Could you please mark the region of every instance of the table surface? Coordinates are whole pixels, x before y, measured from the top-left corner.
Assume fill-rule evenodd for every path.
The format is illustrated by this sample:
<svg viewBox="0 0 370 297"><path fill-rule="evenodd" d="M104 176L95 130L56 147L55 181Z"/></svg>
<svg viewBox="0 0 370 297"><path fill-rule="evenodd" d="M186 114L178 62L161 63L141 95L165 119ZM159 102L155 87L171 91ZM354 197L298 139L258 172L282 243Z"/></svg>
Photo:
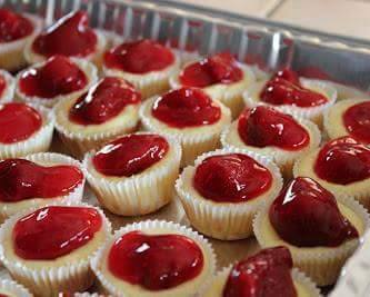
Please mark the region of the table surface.
<svg viewBox="0 0 370 297"><path fill-rule="evenodd" d="M286 23L300 26L306 28L353 37L370 40L370 27L369 23L370 17L370 0L226 0L171 0L181 2L223 10L258 17L271 19Z"/></svg>

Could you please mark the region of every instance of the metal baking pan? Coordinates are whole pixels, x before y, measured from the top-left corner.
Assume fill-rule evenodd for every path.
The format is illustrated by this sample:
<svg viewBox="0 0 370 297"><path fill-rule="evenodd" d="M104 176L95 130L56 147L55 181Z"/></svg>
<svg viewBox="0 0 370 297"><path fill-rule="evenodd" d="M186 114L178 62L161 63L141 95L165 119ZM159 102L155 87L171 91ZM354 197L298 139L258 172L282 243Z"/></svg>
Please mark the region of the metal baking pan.
<svg viewBox="0 0 370 297"><path fill-rule="evenodd" d="M192 52L203 55L221 51L228 51L234 54L243 62L257 65L265 71L273 71L282 67L289 66L304 76L329 80L365 91L370 91L370 42L352 38L347 38L298 28L274 22L229 13L161 0L151 1L139 0L0 0L0 7L9 7L17 11L37 14L45 19L46 24L50 24L63 15L73 10L82 9L89 13L91 26L116 34L124 39L133 39L143 37L155 39L186 52ZM370 246L370 234L365 237L369 243L362 246L349 262L348 269L343 269L343 274L337 286L332 293L332 297L370 296L370 257L365 261L363 255L366 246ZM223 267L256 251L259 246L253 238L231 242L224 242L216 240L210 240L214 247L217 255L219 268ZM123 218L108 214L115 229L125 224L149 218L157 218L175 221L190 225L177 199L169 205L155 214L139 218ZM97 203L95 198L88 191L87 196L90 203ZM63 152L63 147L58 143L54 143L54 150Z"/></svg>

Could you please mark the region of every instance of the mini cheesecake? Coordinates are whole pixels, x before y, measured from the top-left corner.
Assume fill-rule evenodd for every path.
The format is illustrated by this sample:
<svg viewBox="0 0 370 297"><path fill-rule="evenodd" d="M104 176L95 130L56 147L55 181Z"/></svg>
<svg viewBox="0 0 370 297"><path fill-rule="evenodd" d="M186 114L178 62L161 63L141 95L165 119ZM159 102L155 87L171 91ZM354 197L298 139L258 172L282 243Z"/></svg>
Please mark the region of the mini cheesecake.
<svg viewBox="0 0 370 297"><path fill-rule="evenodd" d="M249 151L238 149L224 149L206 153L197 159L194 166L190 166L185 168L176 183L176 189L191 225L204 234L211 237L224 240L233 240L246 238L252 235L252 222L255 215L262 205L273 199L280 192L282 185L282 179L278 167L269 159Z"/></svg>
<svg viewBox="0 0 370 297"><path fill-rule="evenodd" d="M200 89L183 87L152 98L144 102L140 110L140 116L142 124L145 130L162 133L175 138L180 142L183 150L183 156L181 165L184 166L192 164L196 157L205 152L216 149L219 145L219 139L222 131L231 121L231 115L230 110L221 103L212 99L207 93Z"/></svg>
<svg viewBox="0 0 370 297"><path fill-rule="evenodd" d="M370 143L370 103L369 99L349 99L347 100L342 100L331 107L325 115L324 120L324 127L330 139L341 138L339 137L349 136L364 144L369 145Z"/></svg>
<svg viewBox="0 0 370 297"><path fill-rule="evenodd" d="M15 84L14 78L7 71L3 70L0 69L0 103L4 103L13 100Z"/></svg>
<svg viewBox="0 0 370 297"><path fill-rule="evenodd" d="M312 281L297 269L293 268L293 264L291 255L288 249L284 247L276 247L263 250L254 255L240 261L218 273L212 282L204 297L227 297L256 296L267 297L271 296L292 297L318 297L322 296L319 290Z"/></svg>
<svg viewBox="0 0 370 297"><path fill-rule="evenodd" d="M356 201L352 199L340 199L324 188L318 182L306 177L298 177L289 182L272 203L263 207L255 219L253 228L258 242L262 248L281 246L287 247L291 252L294 265L304 272L320 286L325 286L334 284L344 264L356 249L365 231L369 226L369 216L366 210Z"/></svg>
<svg viewBox="0 0 370 297"><path fill-rule="evenodd" d="M321 138L320 132L317 126L310 121L302 118L296 118L271 107L267 106L259 106L245 110L236 121L231 124L221 135L221 142L224 147L231 147L244 149L255 152L272 159L280 168L284 176L288 177L292 177L292 168L296 159L319 146Z"/></svg>
<svg viewBox="0 0 370 297"><path fill-rule="evenodd" d="M41 208L12 216L0 228L0 259L4 265L15 279L29 288L36 296L57 296L58 292L67 291L75 292L84 291L90 287L94 279L90 266L90 259L109 237L111 228L109 222L101 211L95 207L84 205L71 205L61 204Z"/></svg>
<svg viewBox="0 0 370 297"><path fill-rule="evenodd" d="M284 112L311 120L320 126L322 125L322 118L324 111L334 104L337 96L337 91L331 84L323 81L300 78L296 73L289 69L285 69L276 73L268 80L262 80L256 83L254 87L244 93L244 102L247 108L251 108L257 105L267 105L272 106Z"/></svg>
<svg viewBox="0 0 370 297"><path fill-rule="evenodd" d="M238 62L231 54L225 53L221 53L209 57L196 62L189 63L178 73L171 78L170 82L172 88L178 88L182 86L189 87L201 88L214 99L220 101L230 109L234 119L238 116L242 110L244 105L242 95L245 90L251 87L255 80L253 72L250 68Z"/></svg>
<svg viewBox="0 0 370 297"><path fill-rule="evenodd" d="M81 164L77 161L67 156L55 153L39 153L29 155L22 159L7 159L0 161L0 222L17 213L30 209L61 202L77 203L82 200L85 179L81 169Z"/></svg>
<svg viewBox="0 0 370 297"><path fill-rule="evenodd" d="M61 18L55 23L32 38L28 43L25 49L25 57L30 64L40 63L56 55L60 55L68 57L80 58L84 60L94 63L99 67L101 63L103 53L106 46L106 38L100 31L91 29L88 24L88 16L86 12L82 11L74 11Z"/></svg>
<svg viewBox="0 0 370 297"><path fill-rule="evenodd" d="M294 176L306 176L315 179L327 189L332 192L337 196L342 198L353 197L366 207L370 207L370 149L353 138L347 137L335 139L325 144L321 149L317 149L307 154L298 160L294 166L293 171Z"/></svg>
<svg viewBox="0 0 370 297"><path fill-rule="evenodd" d="M160 94L169 89L169 80L172 75L178 71L180 65L180 61L176 54L169 48L153 40L145 39L140 40L124 42L115 46L106 52L104 56L103 68L106 75L113 76L120 76L130 82L142 93L143 99L145 99L155 95Z"/></svg>
<svg viewBox="0 0 370 297"><path fill-rule="evenodd" d="M60 101L65 100L78 98L90 88L97 80L97 70L95 66L89 62L74 58L69 58L61 56L53 56L47 60L22 71L16 76L16 88L15 93L18 100L48 107L52 107Z"/></svg>
<svg viewBox="0 0 370 297"><path fill-rule="evenodd" d="M0 280L0 296L3 297L32 297L31 293L24 287L20 284L11 279L8 279L4 278Z"/></svg>
<svg viewBox="0 0 370 297"><path fill-rule="evenodd" d="M51 143L53 132L53 119L48 111L41 107L36 107L28 104L22 103L9 102L9 103L0 104L0 159L21 157L31 153L48 151Z"/></svg>
<svg viewBox="0 0 370 297"><path fill-rule="evenodd" d="M24 55L24 51L25 45L41 31L42 27L42 20L35 16L28 14L19 14L6 8L0 8L0 68L10 71L18 71L27 65Z"/></svg>
<svg viewBox="0 0 370 297"><path fill-rule="evenodd" d="M203 296L204 291L212 278L216 264L214 252L207 240L189 228L171 222L161 221L142 221L122 228L116 232L112 240L108 241L92 261L92 268L103 287L110 295L122 297L132 297L136 296L147 297L151 296L174 297Z"/></svg>
<svg viewBox="0 0 370 297"><path fill-rule="evenodd" d="M157 210L167 204L172 200L174 183L179 173L179 169L181 157L181 147L175 140L155 133L147 133L139 132L132 134L127 134L108 143L100 149L86 154L83 163L88 181L99 201L103 206L113 213L118 215L131 216L143 215L151 213Z"/></svg>
<svg viewBox="0 0 370 297"><path fill-rule="evenodd" d="M92 86L89 91L78 98L74 98L60 101L54 109L56 128L65 144L74 155L81 158L87 151L98 147L121 134L132 132L137 128L139 121L139 109L141 101L141 95L132 85L121 78L117 77L105 77Z"/></svg>

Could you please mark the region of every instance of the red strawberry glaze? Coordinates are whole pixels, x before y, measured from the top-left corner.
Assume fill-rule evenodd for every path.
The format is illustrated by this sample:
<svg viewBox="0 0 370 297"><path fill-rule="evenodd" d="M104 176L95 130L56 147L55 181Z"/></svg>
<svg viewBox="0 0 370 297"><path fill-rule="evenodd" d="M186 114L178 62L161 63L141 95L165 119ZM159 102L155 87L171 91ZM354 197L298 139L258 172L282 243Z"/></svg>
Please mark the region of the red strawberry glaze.
<svg viewBox="0 0 370 297"><path fill-rule="evenodd" d="M184 128L215 124L221 117L221 110L206 93L199 89L193 88L180 88L182 89L173 90L168 92L156 100L156 101L152 109L152 115L159 120L174 128Z"/></svg>
<svg viewBox="0 0 370 297"><path fill-rule="evenodd" d="M159 135L143 134L130 134L115 140L109 143L97 152L93 158L92 162L96 170L101 173L108 176L129 177L142 172L155 164L165 157L169 149L169 145L166 139Z"/></svg>
<svg viewBox="0 0 370 297"><path fill-rule="evenodd" d="M15 41L28 36L32 34L34 30L34 27L31 21L21 15L4 8L0 8L0 44Z"/></svg>
<svg viewBox="0 0 370 297"><path fill-rule="evenodd" d="M0 201L5 202L17 202L30 199L38 198L45 199L58 197L67 195L80 185L83 179L83 175L80 169L74 166L64 165L45 167L24 159L6 159L0 162Z"/></svg>
<svg viewBox="0 0 370 297"><path fill-rule="evenodd" d="M138 231L131 231L117 239L109 252L108 259L108 266L110 271L118 278L130 283L152 291L164 290L173 288L193 279L201 273L203 267L204 259L202 251L198 245L191 239L182 235L169 234L155 235L148 235Z"/></svg>
<svg viewBox="0 0 370 297"><path fill-rule="evenodd" d="M0 98L1 100L1 96L5 93L4 92L7 86L7 84L4 76L0 74Z"/></svg>
<svg viewBox="0 0 370 297"><path fill-rule="evenodd" d="M136 41L123 43L106 52L104 56L104 65L109 68L117 69L134 74L145 74L154 71L160 71L172 65L175 61L175 57L171 50L155 41L146 39Z"/></svg>
<svg viewBox="0 0 370 297"><path fill-rule="evenodd" d="M236 60L231 54L227 53L221 53L195 63L193 63L185 67L180 74L179 78L181 85L189 87L197 87L202 88L221 83L224 84L229 84L237 82L243 79L243 73L238 65Z"/></svg>
<svg viewBox="0 0 370 297"><path fill-rule="evenodd" d="M322 179L332 183L343 185L347 185L370 178L370 149L364 145L358 143L355 139L348 137L345 137L336 139L326 144L320 151L314 165L315 173Z"/></svg>
<svg viewBox="0 0 370 297"><path fill-rule="evenodd" d="M261 106L245 110L240 116L238 122L238 134L246 145L262 148L271 146L280 148L286 150L299 150L309 145L310 139L309 133L292 117L269 107Z"/></svg>
<svg viewBox="0 0 370 297"><path fill-rule="evenodd" d="M116 77L106 77L101 80L86 93L79 98L70 110L69 115L70 120L81 125L88 125L101 124L113 118L122 112L128 104L139 104L141 101L141 96L130 83L126 82L124 79Z"/></svg>
<svg viewBox="0 0 370 297"><path fill-rule="evenodd" d="M270 189L272 182L272 176L269 170L248 156L240 154L228 154L223 155L208 157L197 167L193 181L194 188L206 199L221 203L224 202L237 203L251 200L263 194Z"/></svg>
<svg viewBox="0 0 370 297"><path fill-rule="evenodd" d="M97 42L97 37L95 33L88 25L88 16L86 12L80 11L72 12L62 18L39 35L32 44L32 50L38 54L46 57L50 57L54 55L61 55L71 57L71 56L78 57L85 57L92 53L96 50Z"/></svg>
<svg viewBox="0 0 370 297"><path fill-rule="evenodd" d="M265 249L253 256L239 262L233 266L223 291L223 297L298 297L291 275L291 271L293 264L289 250L284 247L277 247L275 248Z"/></svg>
<svg viewBox="0 0 370 297"><path fill-rule="evenodd" d="M296 73L291 70L285 69L286 70L280 71L276 74L270 79L262 90L260 96L261 101L274 105L292 105L300 107L313 107L325 104L328 101L326 97L319 93L308 89L303 87L300 83L299 79Z"/></svg>
<svg viewBox="0 0 370 297"><path fill-rule="evenodd" d="M52 99L59 95L66 95L73 92L78 91L86 87L88 80L85 74L79 67L66 57L60 56L54 56L47 61L45 65L40 68L31 68L22 73L19 83L20 90L26 95L31 97L34 96L48 99Z"/></svg>
<svg viewBox="0 0 370 297"><path fill-rule="evenodd" d="M7 103L0 106L0 143L5 144L12 144L18 142L23 141L29 138L36 132L41 129L42 125L42 117L38 111L31 107L25 104L21 103Z"/></svg>
<svg viewBox="0 0 370 297"><path fill-rule="evenodd" d="M347 240L359 237L358 232L346 218L341 214L334 196L312 179L303 177L298 177L290 182L280 193L271 206L269 213L270 222L275 230L283 240L295 246L302 247L317 247L321 246L332 247L337 247Z"/></svg>
<svg viewBox="0 0 370 297"><path fill-rule="evenodd" d="M0 294L0 297L8 297L8 295Z"/></svg>
<svg viewBox="0 0 370 297"><path fill-rule="evenodd" d="M15 253L20 257L27 260L53 260L71 253L77 249L81 248L94 238L95 234L102 228L102 217L96 209L83 207L51 206L49 207L41 208L17 221L13 230L12 237Z"/></svg>
<svg viewBox="0 0 370 297"><path fill-rule="evenodd" d="M355 138L357 140L366 144L370 144L370 101L368 102L363 102L352 106L345 111L343 115L343 121L346 128L351 137Z"/></svg>

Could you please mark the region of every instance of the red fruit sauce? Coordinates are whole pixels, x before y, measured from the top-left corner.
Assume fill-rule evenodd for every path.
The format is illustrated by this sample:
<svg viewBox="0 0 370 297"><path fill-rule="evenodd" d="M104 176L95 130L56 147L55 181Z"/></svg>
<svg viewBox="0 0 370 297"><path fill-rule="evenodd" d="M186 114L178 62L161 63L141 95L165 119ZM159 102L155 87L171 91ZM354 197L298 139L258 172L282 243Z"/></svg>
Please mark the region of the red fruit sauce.
<svg viewBox="0 0 370 297"><path fill-rule="evenodd" d="M365 102L354 105L347 109L343 115L343 121L346 128L351 137L355 138L357 140L366 144L370 144L370 100L369 102Z"/></svg>
<svg viewBox="0 0 370 297"><path fill-rule="evenodd" d="M85 74L79 67L66 57L60 56L54 56L47 61L45 65L40 68L31 68L25 71L20 78L19 85L21 92L30 97L34 96L46 99L52 99L59 95L66 95L76 91L78 91L86 87L88 80Z"/></svg>
<svg viewBox="0 0 370 297"><path fill-rule="evenodd" d="M194 188L206 199L218 202L225 202L236 203L248 201L261 195L270 189L272 182L272 176L269 170L247 155L237 154L227 154L216 156L208 157L197 167L193 181Z"/></svg>
<svg viewBox="0 0 370 297"><path fill-rule="evenodd" d="M193 88L182 88L175 90L169 91L158 99L153 106L152 111L152 115L159 120L174 128L184 128L215 124L221 117L221 110L206 93L199 89Z"/></svg>
<svg viewBox="0 0 370 297"><path fill-rule="evenodd" d="M273 248L267 249L261 251L255 255L250 257L235 264L232 268L223 291L223 297L297 297L297 293L291 276L291 271L293 264L289 250L284 247L277 247Z"/></svg>
<svg viewBox="0 0 370 297"><path fill-rule="evenodd" d="M169 145L166 139L159 135L143 134L131 134L122 137L111 142L106 145L96 153L92 160L92 162L96 170L101 173L108 176L129 177L140 173L160 161L167 153L169 149Z"/></svg>
<svg viewBox="0 0 370 297"><path fill-rule="evenodd" d="M169 234L157 235L148 235L138 231L132 231L122 236L116 240L109 253L108 258L108 266L110 271L118 278L128 282L133 285L137 285L151 291L156 291L170 289L180 285L197 277L202 271L204 261L203 254L199 246L191 239L182 235Z"/></svg>
<svg viewBox="0 0 370 297"><path fill-rule="evenodd" d="M38 111L31 107L23 103L7 103L0 106L0 143L5 144L11 144L25 140L32 136L36 132L42 127L42 117Z"/></svg>
<svg viewBox="0 0 370 297"><path fill-rule="evenodd" d="M4 8L0 8L0 43L12 42L28 36L32 34L34 30L34 27L31 21L21 15Z"/></svg>
<svg viewBox="0 0 370 297"><path fill-rule="evenodd" d="M101 124L113 118L122 112L127 105L134 104L139 104L141 101L141 97L140 93L136 91L134 87L123 79L116 77L106 77L101 80L86 93L79 98L69 111L69 119L74 122L81 125L88 125Z"/></svg>
<svg viewBox="0 0 370 297"><path fill-rule="evenodd" d="M293 105L299 107L313 107L325 104L328 100L325 96L319 93L309 89L305 88L301 85L298 77L296 73L288 69L280 71L276 74L270 79L262 90L260 96L261 101L274 105Z"/></svg>
<svg viewBox="0 0 370 297"><path fill-rule="evenodd" d="M74 166L64 165L45 167L24 159L6 159L0 162L0 201L5 202L17 202L29 199L40 198L53 198L67 195L80 185L83 179L83 175L80 169Z"/></svg>
<svg viewBox="0 0 370 297"><path fill-rule="evenodd" d="M0 99L1 97L4 93L5 90L7 86L6 82L5 77L0 74Z"/></svg>
<svg viewBox="0 0 370 297"><path fill-rule="evenodd" d="M12 237L15 253L20 257L27 260L53 260L71 253L77 249L81 248L94 238L95 234L102 228L102 218L98 211L92 208L83 207L51 206L49 207L41 208L17 221L14 227Z"/></svg>
<svg viewBox="0 0 370 297"><path fill-rule="evenodd" d="M155 41L146 39L136 41L123 43L118 46L113 48L105 53L104 60L105 67L116 69L135 74L145 74L154 71L161 71L173 64L175 60L175 57L171 50Z"/></svg>
<svg viewBox="0 0 370 297"><path fill-rule="evenodd" d="M320 151L314 165L315 173L322 179L332 183L343 185L348 185L355 182L361 181L370 177L370 148L357 142L354 138L347 137L337 139L333 140L325 145Z"/></svg>
<svg viewBox="0 0 370 297"><path fill-rule="evenodd" d="M88 25L88 16L86 12L80 11L72 12L60 19L58 21L43 32L36 38L32 45L33 51L40 55L47 57L50 57L54 55L61 55L69 57L73 56L76 57L85 57L92 53L96 50L97 42L97 37L95 33Z"/></svg>
<svg viewBox="0 0 370 297"><path fill-rule="evenodd" d="M269 216L271 224L275 230L283 240L295 246L302 247L317 247L321 246L328 247L337 247L347 240L359 237L358 232L346 218L341 213L335 198L329 191L325 189L312 179L303 177L298 177L287 184L287 186L283 189L270 207Z"/></svg>
<svg viewBox="0 0 370 297"><path fill-rule="evenodd" d="M185 67L180 74L179 78L181 85L188 87L197 87L202 88L221 83L222 84L229 84L237 82L243 79L243 73L238 65L236 60L231 54L227 53L221 53L191 64Z"/></svg>
<svg viewBox="0 0 370 297"><path fill-rule="evenodd" d="M306 129L302 126L292 117L269 107L260 106L252 109L248 109L243 112L239 118L238 123L238 131L239 135L245 144L248 145L261 148L272 146L291 151L298 150L308 146L310 141L310 136Z"/></svg>

